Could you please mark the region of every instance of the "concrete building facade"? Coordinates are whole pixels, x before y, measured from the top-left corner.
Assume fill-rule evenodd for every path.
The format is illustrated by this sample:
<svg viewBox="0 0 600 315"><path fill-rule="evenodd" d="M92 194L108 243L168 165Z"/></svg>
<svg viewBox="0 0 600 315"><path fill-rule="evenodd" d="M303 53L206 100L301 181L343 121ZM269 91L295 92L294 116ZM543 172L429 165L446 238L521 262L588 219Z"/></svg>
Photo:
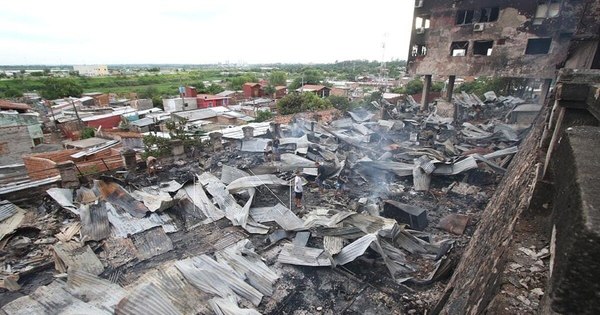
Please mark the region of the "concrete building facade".
<svg viewBox="0 0 600 315"><path fill-rule="evenodd" d="M423 95L426 101L431 85L432 76L448 76L448 81L446 98L451 99L456 76L471 77L484 76L543 79L542 94L540 100L544 100L548 89L558 70L564 67L595 69L600 67L599 30L600 21L598 17L600 2L592 0L552 0L530 1L498 0L458 0L450 2L441 0L415 0L414 20L409 49L408 70L412 75L424 75ZM428 104L424 101L421 107L426 110Z"/></svg>
<svg viewBox="0 0 600 315"><path fill-rule="evenodd" d="M106 76L110 74L106 65L73 65L73 70L78 72L80 76Z"/></svg>

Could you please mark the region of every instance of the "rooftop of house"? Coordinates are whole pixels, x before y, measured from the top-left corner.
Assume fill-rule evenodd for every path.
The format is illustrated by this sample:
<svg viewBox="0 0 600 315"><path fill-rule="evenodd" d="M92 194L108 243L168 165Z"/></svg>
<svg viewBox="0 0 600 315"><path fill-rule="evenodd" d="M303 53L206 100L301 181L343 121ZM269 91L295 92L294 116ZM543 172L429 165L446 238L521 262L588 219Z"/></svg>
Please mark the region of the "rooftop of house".
<svg viewBox="0 0 600 315"><path fill-rule="evenodd" d="M29 105L22 103L18 103L12 102L5 100L0 100L0 110L15 110L21 112L31 110L31 108Z"/></svg>
<svg viewBox="0 0 600 315"><path fill-rule="evenodd" d="M327 87L322 85L313 85L307 84L303 86L300 88L296 90L299 91L306 91L310 92L315 91L319 91L329 87Z"/></svg>

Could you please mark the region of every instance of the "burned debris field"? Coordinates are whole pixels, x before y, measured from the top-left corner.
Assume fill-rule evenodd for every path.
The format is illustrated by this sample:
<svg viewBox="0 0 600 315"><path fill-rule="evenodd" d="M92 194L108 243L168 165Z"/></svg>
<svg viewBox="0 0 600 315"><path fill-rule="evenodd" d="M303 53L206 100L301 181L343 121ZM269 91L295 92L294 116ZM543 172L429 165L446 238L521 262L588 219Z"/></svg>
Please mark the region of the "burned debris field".
<svg viewBox="0 0 600 315"><path fill-rule="evenodd" d="M531 127L531 117L522 114L523 99L490 95L484 102L473 95L462 94L451 104L440 100L430 113L424 114L410 97L395 105L384 102L374 109L348 112L333 110L280 117L278 122L244 127L243 132L213 135L201 150L160 159L155 172L149 173L142 164L128 170L83 178L77 186L31 192L37 196L2 203L1 242L2 277L0 299L4 314L46 313L191 314L422 314L434 308L474 232L486 206ZM295 173L302 179L303 195L300 208L293 202ZM276 138L281 143L275 152L265 155L264 148ZM320 172L325 179L320 187L314 182Z"/></svg>

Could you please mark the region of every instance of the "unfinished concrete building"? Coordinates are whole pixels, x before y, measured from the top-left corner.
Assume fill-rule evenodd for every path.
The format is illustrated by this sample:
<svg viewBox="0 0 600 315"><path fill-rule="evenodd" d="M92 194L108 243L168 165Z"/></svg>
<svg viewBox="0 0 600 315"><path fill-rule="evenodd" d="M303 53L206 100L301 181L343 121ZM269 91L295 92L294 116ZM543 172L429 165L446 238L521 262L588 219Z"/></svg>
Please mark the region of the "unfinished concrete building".
<svg viewBox="0 0 600 315"><path fill-rule="evenodd" d="M442 1L438 0L415 0L414 23L409 49L408 68L412 74L425 76L424 93L428 94L431 83L432 75L448 77L446 98L451 99L456 77L474 77L481 76L544 79L540 100L543 100L558 69L565 67L572 68L597 69L600 67L600 49L598 49L598 1L590 0L542 0L538 1L486 0L479 1L471 0ZM423 108L428 105L423 101Z"/></svg>

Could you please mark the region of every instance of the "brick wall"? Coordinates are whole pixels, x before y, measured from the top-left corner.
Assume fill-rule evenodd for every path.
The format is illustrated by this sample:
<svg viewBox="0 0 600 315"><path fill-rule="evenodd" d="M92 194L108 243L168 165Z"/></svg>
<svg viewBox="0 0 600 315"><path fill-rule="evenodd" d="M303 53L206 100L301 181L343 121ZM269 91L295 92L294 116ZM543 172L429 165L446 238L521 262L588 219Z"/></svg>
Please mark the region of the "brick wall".
<svg viewBox="0 0 600 315"><path fill-rule="evenodd" d="M31 153L31 149L33 145L27 126L13 126L9 127L0 127L0 165L4 165L21 163L22 155Z"/></svg>
<svg viewBox="0 0 600 315"><path fill-rule="evenodd" d="M92 174L117 169L123 166L119 150L119 148L111 148L97 153L84 159L76 160L69 156L81 150L75 149L64 150L37 154L31 154L23 157L23 162L31 179L42 179L55 176L60 174L55 164L70 160L74 161L80 172L84 174Z"/></svg>
<svg viewBox="0 0 600 315"><path fill-rule="evenodd" d="M35 180L42 179L59 175L59 171L55 168L57 163L66 161L71 159L70 155L79 151L76 149L71 149L69 150L63 150L59 151L35 154L31 154L23 157L22 160L30 178Z"/></svg>

